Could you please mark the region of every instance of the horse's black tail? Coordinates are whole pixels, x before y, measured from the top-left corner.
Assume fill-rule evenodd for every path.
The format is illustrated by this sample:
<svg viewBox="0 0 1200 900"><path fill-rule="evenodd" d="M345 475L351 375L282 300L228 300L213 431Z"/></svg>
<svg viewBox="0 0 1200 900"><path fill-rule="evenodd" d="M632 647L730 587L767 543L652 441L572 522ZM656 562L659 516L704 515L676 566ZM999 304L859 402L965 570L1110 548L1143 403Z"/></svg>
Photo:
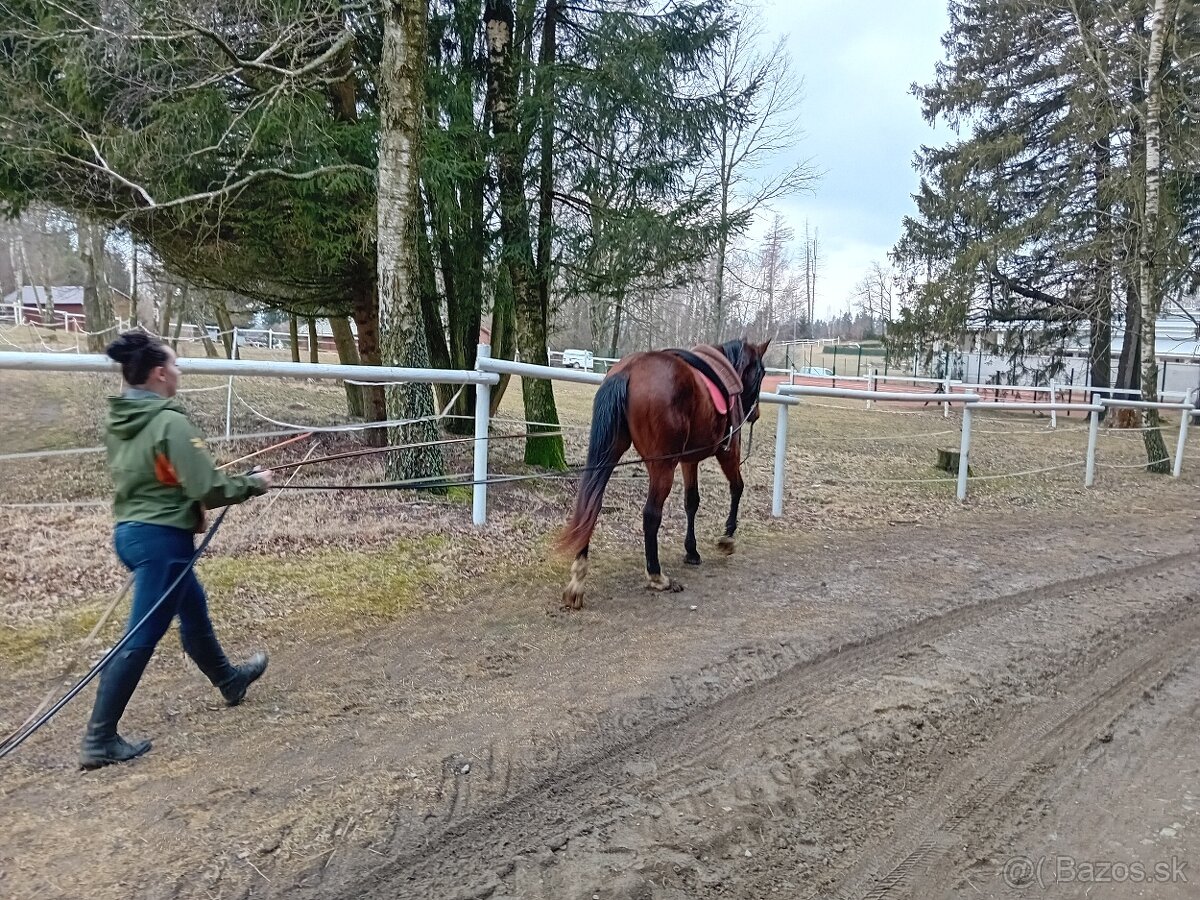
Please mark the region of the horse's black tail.
<svg viewBox="0 0 1200 900"><path fill-rule="evenodd" d="M629 445L628 427L626 414L628 401L628 376L623 372L608 377L601 385L595 397L586 469L582 474L574 511L566 527L557 542L557 549L576 557L589 543L602 506L603 495L614 468Z"/></svg>

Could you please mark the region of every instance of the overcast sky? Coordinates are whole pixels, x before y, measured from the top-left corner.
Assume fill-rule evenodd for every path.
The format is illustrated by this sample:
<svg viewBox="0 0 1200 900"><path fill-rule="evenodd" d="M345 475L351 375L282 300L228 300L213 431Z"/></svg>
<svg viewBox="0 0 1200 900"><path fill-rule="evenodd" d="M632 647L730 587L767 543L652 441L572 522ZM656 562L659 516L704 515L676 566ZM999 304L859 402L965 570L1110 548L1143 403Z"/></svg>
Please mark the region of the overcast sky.
<svg viewBox="0 0 1200 900"><path fill-rule="evenodd" d="M941 143L949 134L943 127L934 132L922 119L917 101L908 90L912 82L928 83L942 54L940 39L947 27L946 0L764 0L764 26L768 43L786 35L793 70L804 79L804 98L797 111L805 135L793 155L811 159L825 174L812 193L777 202L775 206L799 235L806 221L819 230L823 268L818 277L817 317L844 312L855 284L873 260L881 262L898 237L902 217L914 209L911 196L920 182L910 163L919 145Z"/></svg>

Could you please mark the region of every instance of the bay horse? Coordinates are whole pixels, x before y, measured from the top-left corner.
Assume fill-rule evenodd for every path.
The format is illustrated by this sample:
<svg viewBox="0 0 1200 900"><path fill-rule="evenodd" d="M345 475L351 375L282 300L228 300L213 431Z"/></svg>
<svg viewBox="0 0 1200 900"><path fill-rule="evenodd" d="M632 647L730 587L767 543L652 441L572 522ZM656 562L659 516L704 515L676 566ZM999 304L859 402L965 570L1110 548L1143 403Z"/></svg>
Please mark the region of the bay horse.
<svg viewBox="0 0 1200 900"><path fill-rule="evenodd" d="M759 418L758 402L765 370L763 358L770 341L755 345L744 339L691 349L638 352L621 359L607 374L594 399L588 454L572 516L556 543L559 551L574 555L570 581L563 594L563 609L581 609L588 566L589 545L612 472L631 445L642 458L649 476L648 497L642 513L648 588L660 591L679 591L683 587L663 574L659 559L658 536L664 503L672 487L676 466L682 466L687 520L684 563L700 565L695 534L695 515L699 507L698 466L702 460L715 455L730 486L730 511L717 548L726 555L733 554L739 504L744 485L741 473L741 428Z"/></svg>

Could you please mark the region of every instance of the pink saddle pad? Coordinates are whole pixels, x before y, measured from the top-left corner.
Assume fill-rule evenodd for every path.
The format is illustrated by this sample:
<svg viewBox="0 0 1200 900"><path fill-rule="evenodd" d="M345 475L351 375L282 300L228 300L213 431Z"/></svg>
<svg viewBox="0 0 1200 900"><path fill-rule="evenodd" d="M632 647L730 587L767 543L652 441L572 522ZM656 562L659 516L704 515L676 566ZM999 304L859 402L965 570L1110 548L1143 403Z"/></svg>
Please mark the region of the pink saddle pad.
<svg viewBox="0 0 1200 900"><path fill-rule="evenodd" d="M728 413L728 404L725 397L719 387L710 379L701 372L696 369L696 373L700 378L708 390L718 414L724 415Z"/></svg>

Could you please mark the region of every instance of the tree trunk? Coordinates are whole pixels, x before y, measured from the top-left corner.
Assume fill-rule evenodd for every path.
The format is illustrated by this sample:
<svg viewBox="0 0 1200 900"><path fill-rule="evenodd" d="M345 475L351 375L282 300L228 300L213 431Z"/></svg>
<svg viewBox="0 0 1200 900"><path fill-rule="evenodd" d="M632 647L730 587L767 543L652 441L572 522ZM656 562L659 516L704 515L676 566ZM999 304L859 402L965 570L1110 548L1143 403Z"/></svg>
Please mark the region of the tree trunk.
<svg viewBox="0 0 1200 900"><path fill-rule="evenodd" d="M457 166L425 180L423 194L428 215L428 231L421 229L422 303L432 364L471 370L475 365L483 311L485 264L490 237L485 203L489 178L486 124L474 99L481 73L476 65L468 63L447 73L446 96L428 104L428 119L446 134L453 136ZM471 433L475 402L475 391L449 386L437 389L439 407L444 407L457 396L444 427L453 432ZM481 2L455 4L452 29L463 47L471 47L478 29ZM434 275L441 274L440 295Z"/></svg>
<svg viewBox="0 0 1200 900"><path fill-rule="evenodd" d="M221 356L207 329L202 323L199 327L206 358L215 359Z"/></svg>
<svg viewBox="0 0 1200 900"><path fill-rule="evenodd" d="M234 337L233 332L234 328L232 319L223 296L218 295L211 300L211 308L216 318L218 329L227 359L234 359Z"/></svg>
<svg viewBox="0 0 1200 900"><path fill-rule="evenodd" d="M710 340L714 343L720 343L724 335L726 315L724 281L727 253L728 237L723 228L717 237L713 293L714 293L713 316L713 328L710 334ZM723 208L725 202L723 197Z"/></svg>
<svg viewBox="0 0 1200 900"><path fill-rule="evenodd" d="M315 317L309 316L307 320L308 350L309 362L314 364L319 363L319 342Z"/></svg>
<svg viewBox="0 0 1200 900"><path fill-rule="evenodd" d="M619 355L619 347L621 335L623 313L625 302L624 292L619 292L614 303L614 311L609 353L609 358L617 358Z"/></svg>
<svg viewBox="0 0 1200 900"><path fill-rule="evenodd" d="M290 350L291 362L300 363L299 335L298 316L293 313L289 315L289 332Z"/></svg>
<svg viewBox="0 0 1200 900"><path fill-rule="evenodd" d="M1160 228L1159 216L1161 167L1161 144L1162 68L1167 0L1156 0L1150 24L1150 40L1147 69L1146 111L1144 135L1145 143L1145 185L1138 258L1141 317L1141 388L1143 401L1157 402L1156 319L1161 307L1159 236ZM1161 432L1159 411L1145 408L1142 412L1143 434L1147 455L1147 470L1156 473L1170 473L1171 463Z"/></svg>
<svg viewBox="0 0 1200 900"><path fill-rule="evenodd" d="M431 362L435 367L472 369L475 365L482 313L483 261L486 228L483 222L483 186L481 178L464 179L452 192L452 196L440 199L431 189L424 192L433 242L424 226L418 232L421 273L422 309ZM457 386L445 385L436 388L439 407L445 407L457 396L445 425L448 431L463 434L473 433L474 390L458 390ZM440 298L436 281L435 244L437 249L445 301L446 323L442 322ZM472 121L462 121L459 128L473 127Z"/></svg>
<svg viewBox="0 0 1200 900"><path fill-rule="evenodd" d="M1112 332L1111 309L1097 309L1090 317L1089 352L1089 377L1092 386L1106 388L1111 385L1111 352Z"/></svg>
<svg viewBox="0 0 1200 900"><path fill-rule="evenodd" d="M507 267L501 266L495 281L493 303L491 337L493 358L514 359L516 329L514 301L511 282ZM490 414L495 415L510 381L510 375L501 375L499 382L491 391Z"/></svg>
<svg viewBox="0 0 1200 900"><path fill-rule="evenodd" d="M1111 258L1113 252L1111 206L1108 184L1110 173L1110 146L1107 136L1094 144L1095 157L1097 252L1094 260L1095 276L1093 287L1093 299L1089 309L1089 381L1094 387L1107 388L1111 383L1112 301L1112 284L1113 268Z"/></svg>
<svg viewBox="0 0 1200 900"><path fill-rule="evenodd" d="M428 5L424 0L387 0L384 13L382 56L379 75L380 125L378 176L378 275L380 346L383 364L428 367L429 351L421 320L418 247L416 229L420 227L419 161L423 111L425 46ZM434 417L433 390L426 384L410 384L387 390L388 412L392 419L419 420L392 430L391 443L418 443L436 441L439 433ZM435 446L411 447L390 455L387 464L390 479L441 478L445 471L441 449Z"/></svg>
<svg viewBox="0 0 1200 900"><path fill-rule="evenodd" d="M22 236L19 243L22 263L26 281L31 286L33 296L41 327L53 329L55 325L52 290L48 282L48 274L44 270L42 277L35 277L30 266L25 238ZM56 340L56 335L52 332L48 339L52 341ZM35 284L38 280L42 284Z"/></svg>
<svg viewBox="0 0 1200 900"><path fill-rule="evenodd" d="M170 332L174 299L174 291L171 289L165 291L165 297L160 308L160 315L158 325L158 334L161 339L166 339Z"/></svg>
<svg viewBox="0 0 1200 900"><path fill-rule="evenodd" d="M22 288L25 283L23 270L18 260L16 226L10 222L10 230L6 240L7 244L9 262L12 272L14 290L17 296L14 301L14 324L19 325L23 322L22 301Z"/></svg>
<svg viewBox="0 0 1200 900"><path fill-rule="evenodd" d="M341 316L331 316L329 320L340 363L344 365L361 365L361 359L348 318ZM346 392L348 413L351 418L364 418L366 409L362 386L346 382L344 386Z"/></svg>
<svg viewBox="0 0 1200 900"><path fill-rule="evenodd" d="M518 347L524 363L548 365L548 310L539 296L531 244L530 215L524 185L527 141L523 140L518 127L518 69L514 43L514 13L510 0L486 0L484 14L489 66L488 101L496 144L496 162L499 197L503 264L507 267L513 290ZM526 379L522 384L526 429L525 462L554 469L565 469L565 453L561 435L545 436L546 431L558 432L558 421L552 382L544 379ZM552 52L543 36L543 55Z"/></svg>
<svg viewBox="0 0 1200 900"><path fill-rule="evenodd" d="M377 366L382 365L379 341L379 323L378 300L375 279L364 259L360 275L352 285L352 313L358 332L358 347L362 365ZM383 386L371 386L363 389L367 421L380 422L387 420L386 399ZM375 446L383 446L386 436L382 429L373 429L368 432L367 442Z"/></svg>
<svg viewBox="0 0 1200 900"><path fill-rule="evenodd" d="M84 269L83 301L87 348L90 353L101 353L115 336L113 327L115 320L113 312L111 291L107 290L103 272L104 233L102 226L80 219L77 232L80 254Z"/></svg>
<svg viewBox="0 0 1200 900"><path fill-rule="evenodd" d="M209 332L207 325L207 317L198 312L203 309L204 303L197 303L196 305L198 311L196 327L198 328L205 352L206 358L219 358L219 354Z"/></svg>
<svg viewBox="0 0 1200 900"><path fill-rule="evenodd" d="M528 304L521 304L518 296L517 316L527 318L527 325L517 333L527 335L524 344L531 347L531 357L536 357L536 364L549 365L548 350L552 264L554 173L554 76L557 51L557 28L560 0L546 0L539 66L539 113L541 121L539 188L536 256L534 274L534 292L528 296ZM551 380L539 379L522 385L527 421L546 424L527 425L525 462L559 469L566 469L565 451ZM534 437L547 432L560 432L552 437Z"/></svg>
<svg viewBox="0 0 1200 900"><path fill-rule="evenodd" d="M138 265L139 255L139 246L137 238L134 234L131 238L132 250L131 275L131 295L130 318L129 326L136 329L140 322Z"/></svg>
<svg viewBox="0 0 1200 900"><path fill-rule="evenodd" d="M714 327L710 339L715 343L719 343L724 335L726 315L725 302L725 272L728 244L730 235L729 214L729 201L731 189L732 172L728 161L729 151L729 123L724 115L721 119L720 161L720 204L716 242L716 256L714 278Z"/></svg>
<svg viewBox="0 0 1200 900"><path fill-rule="evenodd" d="M419 292L422 323L429 354L430 363L433 367L447 369L454 368L442 321L432 253L427 232L423 222L419 222L415 230L417 245L419 272ZM453 385L434 385L436 404L440 410L448 404L458 388ZM447 424L448 430L464 433L470 433L461 427L465 423L451 419ZM451 280L447 285L447 297L453 291Z"/></svg>
<svg viewBox="0 0 1200 900"><path fill-rule="evenodd" d="M176 316L174 332L171 342L172 348L178 354L178 347L182 326L188 312L190 296L190 284L185 282L180 289L180 296Z"/></svg>
<svg viewBox="0 0 1200 900"><path fill-rule="evenodd" d="M1136 285L1132 280L1126 287L1126 306L1122 348L1118 363L1116 387L1127 390L1140 390L1140 369L1141 365L1140 342L1141 317Z"/></svg>
<svg viewBox="0 0 1200 900"><path fill-rule="evenodd" d="M330 319L340 360L346 362L352 359L354 364L379 365L377 300L370 265L363 260L354 267L359 274L352 288L351 313L358 330L358 341L356 345L348 320ZM348 46L342 51L339 61L341 78L331 86L331 98L335 117L344 122L355 123L359 122L358 101L358 83L354 67L352 47ZM370 421L382 421L387 417L383 387L373 386L346 385L347 402L350 415L364 418ZM369 444L382 445L384 436L379 428L367 432Z"/></svg>
<svg viewBox="0 0 1200 900"><path fill-rule="evenodd" d="M57 323L54 299L54 288L50 269L49 254L43 244L38 255L41 274L39 279L42 288L36 292L43 305L42 317L43 325L52 331L48 339L53 342L57 341Z"/></svg>
<svg viewBox="0 0 1200 900"><path fill-rule="evenodd" d="M16 224L10 222L0 225L0 240L8 252L0 257L0 296L6 296L14 291L19 291L20 285L13 243L12 233Z"/></svg>

